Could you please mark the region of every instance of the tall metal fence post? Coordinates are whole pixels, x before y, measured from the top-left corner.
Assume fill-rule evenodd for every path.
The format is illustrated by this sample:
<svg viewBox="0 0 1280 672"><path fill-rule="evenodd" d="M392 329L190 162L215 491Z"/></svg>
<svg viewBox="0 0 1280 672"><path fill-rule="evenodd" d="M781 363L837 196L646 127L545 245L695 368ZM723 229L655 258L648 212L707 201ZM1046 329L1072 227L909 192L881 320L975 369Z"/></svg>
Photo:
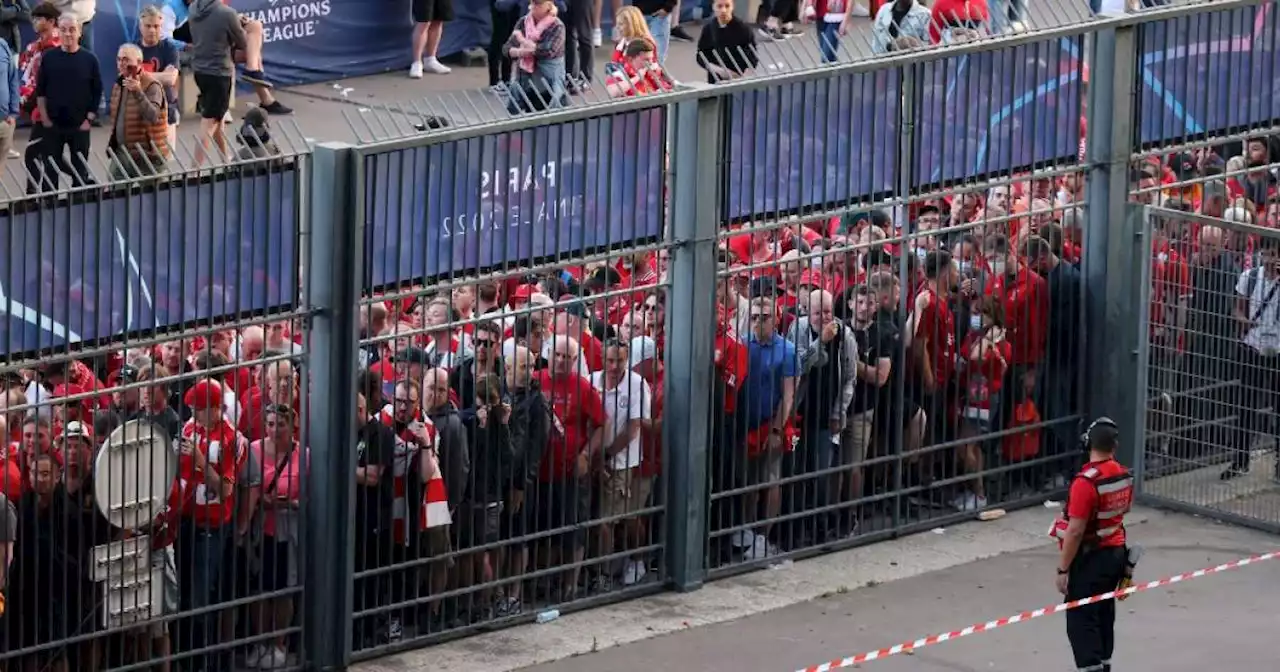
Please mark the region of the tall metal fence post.
<svg viewBox="0 0 1280 672"><path fill-rule="evenodd" d="M676 116L671 142L671 235L675 244L670 265L671 285L667 308L664 442L666 459L668 522L667 555L671 582L678 591L700 588L705 576L705 552L709 520L707 493L708 451L711 439L713 372L712 350L715 337L715 289L717 281L716 247L722 193L720 172L723 141L723 111L727 102L720 96L679 103L671 108Z"/></svg>
<svg viewBox="0 0 1280 672"><path fill-rule="evenodd" d="M311 470L309 497L305 498L305 519L316 523L306 527L308 553L304 553L304 588L303 635L307 668L320 671L344 670L350 658L354 553L354 451L356 432L355 396L359 321L357 313L363 253L363 222L354 210L354 157L350 146L343 143L321 143L314 148L310 218L308 283L314 313L311 324L311 411L308 430Z"/></svg>
<svg viewBox="0 0 1280 672"><path fill-rule="evenodd" d="M895 194L898 199L905 199L910 196L915 182L916 158L917 83L924 65L910 64L900 68L899 129L897 165L895 179ZM897 458L892 464L893 493L901 493L904 487L902 432L897 432L897 437L891 449ZM894 495L891 527L895 535L903 526L905 500L899 495ZM911 287L907 255L899 255L897 272L901 288ZM905 235L910 232L908 210L905 204L894 217L901 223L901 231ZM908 315L910 311L911 292L902 291L899 301L899 315ZM893 379L894 393L900 399L906 394L905 376L897 375ZM904 427L901 405L896 405L893 422ZM904 239L901 243L903 249L910 249L909 239Z"/></svg>
<svg viewBox="0 0 1280 672"><path fill-rule="evenodd" d="M1137 389L1139 367L1145 363L1138 361L1140 333L1136 318L1142 290L1139 284L1140 255L1147 244L1139 227L1130 222L1128 196L1131 155L1137 145L1137 112L1140 87L1138 67L1137 27L1100 30L1092 41L1088 114L1087 160L1090 167L1083 270L1085 290L1085 322L1082 337L1089 379L1085 401L1086 422L1105 414L1120 425L1121 452L1117 457L1130 466L1141 456L1144 433L1142 409L1146 391Z"/></svg>

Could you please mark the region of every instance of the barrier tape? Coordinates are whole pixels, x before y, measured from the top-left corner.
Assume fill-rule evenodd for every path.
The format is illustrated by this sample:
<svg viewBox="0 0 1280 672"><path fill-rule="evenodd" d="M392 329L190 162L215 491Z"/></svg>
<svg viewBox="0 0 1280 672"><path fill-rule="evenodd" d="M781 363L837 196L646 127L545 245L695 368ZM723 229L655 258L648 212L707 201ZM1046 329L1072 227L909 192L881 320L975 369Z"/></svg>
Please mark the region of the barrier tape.
<svg viewBox="0 0 1280 672"><path fill-rule="evenodd" d="M1053 605L1031 611L1026 611L1013 616L970 626L964 629L933 635L893 646L800 669L796 672L826 672L904 653L908 654L917 649L981 633L1033 619L1055 614L1099 602L1133 594L1270 560L1280 558L1280 550L1247 558L1213 567L1168 577L1089 597Z"/></svg>

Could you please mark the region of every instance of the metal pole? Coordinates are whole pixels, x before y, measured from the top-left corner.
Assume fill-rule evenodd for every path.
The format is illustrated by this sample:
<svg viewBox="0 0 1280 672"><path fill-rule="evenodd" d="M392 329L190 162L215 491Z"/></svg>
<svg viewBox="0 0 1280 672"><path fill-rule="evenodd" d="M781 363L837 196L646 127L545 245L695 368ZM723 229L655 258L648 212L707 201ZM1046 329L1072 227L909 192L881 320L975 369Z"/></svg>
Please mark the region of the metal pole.
<svg viewBox="0 0 1280 672"><path fill-rule="evenodd" d="M895 206L901 234L907 236L911 231L910 213L905 201L910 195L914 184L916 167L916 105L917 79L924 66L911 65L900 68L899 144L895 185L895 196L901 205ZM897 270L901 292L898 309L898 328L905 329L913 285L909 276L908 255L911 240L908 236L902 241ZM893 493L901 493L905 484L904 464L901 456L903 452L903 432L896 432L894 444L891 448L898 457L892 464ZM894 495L891 527L895 535L904 525L904 502L899 494ZM893 378L893 394L900 399L906 397L905 372L896 372ZM905 427L902 404L896 404L893 414L895 426Z"/></svg>
<svg viewBox="0 0 1280 672"><path fill-rule="evenodd" d="M321 143L314 149L311 193L308 277L312 303L310 370L311 412L307 429L312 466L309 496L305 498L304 520L314 523L304 527L305 545L303 582L306 605L302 616L304 651L307 670L344 670L350 658L353 593L355 468L353 448L356 442L355 396L359 321L356 313L362 275L364 223L355 208L357 183L352 148L344 143Z"/></svg>
<svg viewBox="0 0 1280 672"><path fill-rule="evenodd" d="M1089 373L1084 402L1087 420L1106 414L1120 425L1121 451L1118 458L1132 465L1140 452L1144 434L1139 406L1147 391L1137 388L1139 369L1145 363L1138 360L1140 332L1135 318L1139 313L1141 256L1147 244L1140 229L1131 224L1128 199L1130 159L1137 144L1135 119L1138 102L1137 29L1132 26L1099 31L1092 40L1091 69L1088 114L1087 160L1090 167L1083 271L1086 296L1084 330L1081 336Z"/></svg>
<svg viewBox="0 0 1280 672"><path fill-rule="evenodd" d="M707 491L708 449L711 439L713 373L712 354L716 326L714 297L717 278L716 247L723 195L720 170L723 142L722 111L726 101L721 96L684 102L669 108L677 117L671 143L672 234L673 242L667 312L664 436L668 516L667 556L672 587L684 591L700 588L706 574L705 553L708 528Z"/></svg>

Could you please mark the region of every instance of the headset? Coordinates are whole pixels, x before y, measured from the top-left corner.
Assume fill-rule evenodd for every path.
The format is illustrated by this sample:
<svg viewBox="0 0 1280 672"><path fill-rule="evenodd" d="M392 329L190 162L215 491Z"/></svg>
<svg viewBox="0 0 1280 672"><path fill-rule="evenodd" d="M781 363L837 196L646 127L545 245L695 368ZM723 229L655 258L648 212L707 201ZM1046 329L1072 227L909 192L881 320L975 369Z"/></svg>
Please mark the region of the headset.
<svg viewBox="0 0 1280 672"><path fill-rule="evenodd" d="M1106 427L1118 431L1118 426L1111 418L1104 416L1100 416L1091 423L1080 437L1080 441L1083 448L1087 450L1090 444L1091 435L1095 428L1100 427Z"/></svg>

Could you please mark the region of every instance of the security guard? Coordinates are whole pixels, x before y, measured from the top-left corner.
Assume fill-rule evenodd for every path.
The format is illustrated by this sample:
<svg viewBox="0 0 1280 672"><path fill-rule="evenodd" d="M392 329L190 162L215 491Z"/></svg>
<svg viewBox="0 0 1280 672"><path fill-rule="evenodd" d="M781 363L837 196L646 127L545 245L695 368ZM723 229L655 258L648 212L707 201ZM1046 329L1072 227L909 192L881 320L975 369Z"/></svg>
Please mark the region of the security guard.
<svg viewBox="0 0 1280 672"><path fill-rule="evenodd" d="M1110 418L1100 417L1089 426L1081 439L1089 452L1089 461L1072 482L1062 518L1057 521L1050 534L1059 540L1061 550L1056 583L1057 589L1071 601L1116 590L1130 570L1123 517L1130 509L1134 492L1134 479L1128 470L1114 459L1118 443L1118 428ZM1069 610L1066 615L1067 632L1077 667L1081 672L1109 671L1114 645L1115 600L1109 600Z"/></svg>

